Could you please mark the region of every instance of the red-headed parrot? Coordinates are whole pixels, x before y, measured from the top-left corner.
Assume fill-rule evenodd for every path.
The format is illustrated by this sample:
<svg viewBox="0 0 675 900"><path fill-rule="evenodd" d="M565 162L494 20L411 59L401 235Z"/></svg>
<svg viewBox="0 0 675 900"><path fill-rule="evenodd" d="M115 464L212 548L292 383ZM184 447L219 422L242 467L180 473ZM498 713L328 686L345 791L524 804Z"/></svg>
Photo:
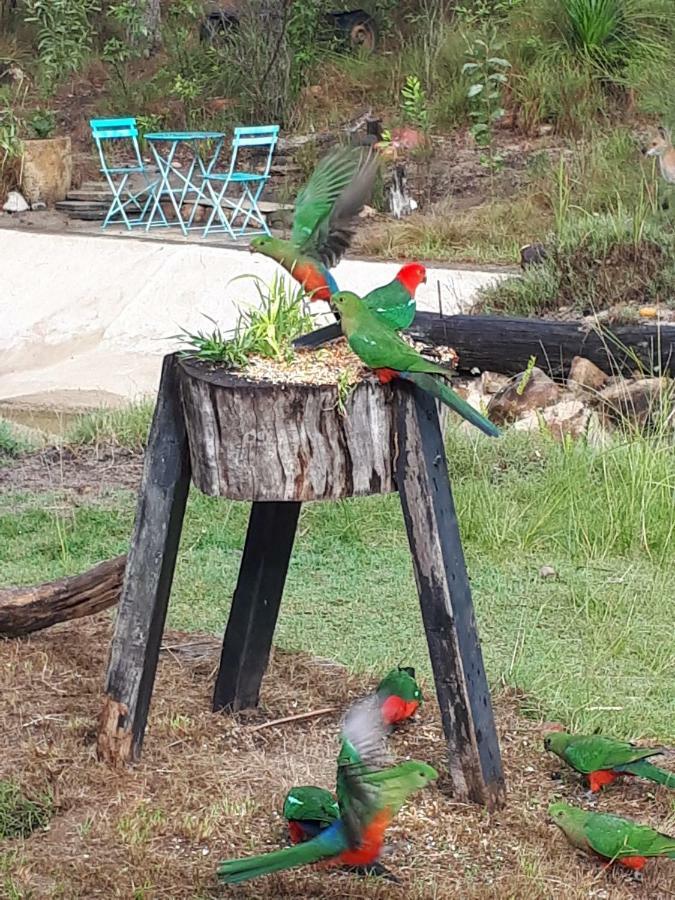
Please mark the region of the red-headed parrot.
<svg viewBox="0 0 675 900"><path fill-rule="evenodd" d="M437 771L423 762L411 761L392 766L385 747L386 727L383 723L377 697L373 696L354 704L348 711L342 725L343 742L338 759L336 791L341 817L311 840L267 854L222 862L218 868L219 881L226 883L237 883L294 867L311 864L323 860L334 865L365 866L376 863L380 855L387 827L410 795L438 778Z"/></svg>
<svg viewBox="0 0 675 900"><path fill-rule="evenodd" d="M326 789L314 786L299 786L291 789L286 796L283 807L283 816L287 820L290 838L292 843L297 844L313 838L339 818L340 812L337 802L331 793Z"/></svg>
<svg viewBox="0 0 675 900"><path fill-rule="evenodd" d="M596 792L606 785L610 784L623 774L642 777L668 787L675 789L675 773L670 773L651 764L648 759L663 752L662 748L641 748L629 743L598 735L573 735L563 731L546 734L544 741L545 749L554 753L576 771L588 777L590 791Z"/></svg>
<svg viewBox="0 0 675 900"><path fill-rule="evenodd" d="M367 366L375 370L381 383L385 383L399 377L412 382L448 406L469 422L489 436L497 437L501 434L497 427L449 388L442 379L451 377L450 371L441 366L426 359L403 340L400 336L368 309L356 294L349 292L339 292L331 297L340 314L341 326L351 348Z"/></svg>
<svg viewBox="0 0 675 900"><path fill-rule="evenodd" d="M617 816L586 811L561 802L549 805L549 814L555 823L565 834L571 844L587 853L598 855L611 863L616 862L635 871L641 870L649 857L663 856L675 860L675 838L658 832L651 828Z"/></svg>
<svg viewBox="0 0 675 900"><path fill-rule="evenodd" d="M397 667L388 673L377 686L376 693L380 702L381 713L385 724L394 725L412 717L423 701L422 693L416 681L414 669L409 667Z"/></svg>
<svg viewBox="0 0 675 900"><path fill-rule="evenodd" d="M426 281L426 269L422 264L415 262L403 265L392 281L369 292L363 299L364 304L390 326L398 331L408 328L413 322L416 310L415 293L420 284ZM339 322L316 330L295 340L292 345L297 349L317 348L341 336L342 332Z"/></svg>
<svg viewBox="0 0 675 900"><path fill-rule="evenodd" d="M290 240L284 240L270 236L255 237L250 244L250 250L271 257L290 273L312 300L327 300L339 289L329 270L338 264L353 238L353 220L371 193L378 165L377 157L365 154L358 148L336 148L320 161L306 185L302 188L296 200Z"/></svg>

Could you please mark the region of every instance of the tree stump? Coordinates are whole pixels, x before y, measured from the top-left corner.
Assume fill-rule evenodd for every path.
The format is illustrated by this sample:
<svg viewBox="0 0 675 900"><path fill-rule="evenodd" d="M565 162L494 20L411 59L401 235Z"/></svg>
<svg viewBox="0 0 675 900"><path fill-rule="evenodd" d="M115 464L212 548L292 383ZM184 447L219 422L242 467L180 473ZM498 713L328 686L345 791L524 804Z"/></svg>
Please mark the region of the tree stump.
<svg viewBox="0 0 675 900"><path fill-rule="evenodd" d="M136 521L109 664L105 702L99 733L99 755L114 765L138 759L142 744L190 474L196 487L207 495L252 502L248 531L222 652L213 701L214 710L236 710L256 705L267 664L302 502L400 491L445 736L448 742L450 778L455 795L494 807L503 803L505 791L495 726L451 492L436 403L409 383L403 381L382 385L371 379L359 382L341 407L336 386L256 382L203 364L165 357L158 403L146 453Z"/></svg>

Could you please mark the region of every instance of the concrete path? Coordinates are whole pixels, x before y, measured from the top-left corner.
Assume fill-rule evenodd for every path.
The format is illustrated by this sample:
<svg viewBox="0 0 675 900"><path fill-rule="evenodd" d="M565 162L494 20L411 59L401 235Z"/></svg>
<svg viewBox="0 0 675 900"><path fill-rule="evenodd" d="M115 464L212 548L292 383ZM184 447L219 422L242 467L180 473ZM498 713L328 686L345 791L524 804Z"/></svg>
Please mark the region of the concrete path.
<svg viewBox="0 0 675 900"><path fill-rule="evenodd" d="M256 301L255 281L238 277L253 274L268 282L279 268L271 261L242 249L187 242L140 240L101 235L39 233L2 228L0 238L0 401L32 394L66 407L82 405L75 392L93 391L100 400L113 403L155 391L163 354L178 347L172 336L185 328L210 330L213 326L204 316L213 317L224 332L234 327L238 305ZM429 266L428 282L418 293L419 308L437 310L440 296L445 314L467 310L477 288L503 275L497 273ZM362 293L393 278L401 263L347 259L334 270L338 283Z"/></svg>

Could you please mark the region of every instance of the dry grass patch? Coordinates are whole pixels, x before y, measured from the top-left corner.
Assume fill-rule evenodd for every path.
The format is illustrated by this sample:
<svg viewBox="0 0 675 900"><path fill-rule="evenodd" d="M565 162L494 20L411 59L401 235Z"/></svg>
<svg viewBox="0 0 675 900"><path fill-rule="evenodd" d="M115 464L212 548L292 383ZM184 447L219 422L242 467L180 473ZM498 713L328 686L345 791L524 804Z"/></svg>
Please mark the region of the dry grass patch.
<svg viewBox="0 0 675 900"><path fill-rule="evenodd" d="M334 705L341 707L373 685L330 662L277 651L264 684L260 709L228 718L209 712L210 693L218 658L218 639L173 633L167 636L141 764L125 771L113 771L95 761L95 738L110 625L104 614L93 620L58 626L31 639L0 643L1 698L0 777L16 779L28 794L51 793L55 814L49 829L4 844L0 858L0 883L9 897L126 898L217 898L228 896L259 898L448 898L600 898L650 900L675 896L675 867L666 861L650 864L643 885L617 870L605 874L597 863L577 855L546 820L545 808L554 796L584 803L582 786L541 750L542 725L520 716L514 695L499 696L496 706L509 790L508 807L493 815L447 796L447 781L416 796L392 827L386 862L402 880L399 887L318 868L283 873L236 888L219 888L213 873L220 858L278 847L286 839L279 811L285 791L295 783L333 784L337 739L337 714L255 731L251 727L277 717ZM663 828L672 812L671 794L636 781L618 786L599 800L599 808L633 816ZM416 721L393 736L396 755L418 757L442 768L444 754L436 705L429 699Z"/></svg>

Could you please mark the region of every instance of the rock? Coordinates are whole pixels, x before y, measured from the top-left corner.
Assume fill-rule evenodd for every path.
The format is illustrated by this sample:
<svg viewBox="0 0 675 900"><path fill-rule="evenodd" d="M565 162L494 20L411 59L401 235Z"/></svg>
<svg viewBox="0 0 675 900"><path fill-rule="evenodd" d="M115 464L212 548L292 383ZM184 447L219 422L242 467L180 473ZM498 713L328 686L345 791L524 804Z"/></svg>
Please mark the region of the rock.
<svg viewBox="0 0 675 900"><path fill-rule="evenodd" d="M378 213L372 206L364 205L360 212L359 211L358 217L362 219L369 219L377 217Z"/></svg>
<svg viewBox="0 0 675 900"><path fill-rule="evenodd" d="M545 246L541 242L536 242L524 246L520 248L520 264L522 269L525 270L529 267L542 264L547 260L548 256Z"/></svg>
<svg viewBox="0 0 675 900"><path fill-rule="evenodd" d="M29 209L29 205L21 193L17 191L10 191L8 194L7 199L3 206L3 210L7 212L14 213L27 211Z"/></svg>
<svg viewBox="0 0 675 900"><path fill-rule="evenodd" d="M568 387L575 393L583 393L588 391L597 392L607 383L608 377L606 373L588 359L579 356L575 356L572 361L568 378Z"/></svg>
<svg viewBox="0 0 675 900"><path fill-rule="evenodd" d="M392 129L391 134L391 142L394 147L405 150L414 150L423 147L427 144L427 139L424 133L417 129L407 126Z"/></svg>
<svg viewBox="0 0 675 900"><path fill-rule="evenodd" d="M597 416L580 399L568 398L543 409L537 409L529 411L513 425L514 430L521 431L534 431L547 430L553 438L559 441L566 437L577 438L588 434L592 444L602 443L598 439L598 435L604 434Z"/></svg>
<svg viewBox="0 0 675 900"><path fill-rule="evenodd" d="M490 419L498 425L514 421L526 413L549 406L557 402L560 397L560 387L538 367L534 367L529 373L522 373L509 382L506 386L493 396L488 406L488 412Z"/></svg>
<svg viewBox="0 0 675 900"><path fill-rule="evenodd" d="M480 386L483 393L491 395L495 394L507 386L510 380L508 376L502 374L488 371L484 371L481 375L480 380Z"/></svg>
<svg viewBox="0 0 675 900"><path fill-rule="evenodd" d="M548 565L545 565L540 568L539 573L539 577L543 579L549 579L557 577L557 571L553 567Z"/></svg>
<svg viewBox="0 0 675 900"><path fill-rule="evenodd" d="M663 378L643 378L633 381L624 380L610 385L601 391L600 398L603 411L610 420L617 422L622 422L643 427L653 424L663 414L671 415L675 407L672 394L668 393L669 380Z"/></svg>
<svg viewBox="0 0 675 900"><path fill-rule="evenodd" d="M38 211L45 210L47 207L45 202L41 201L35 201L37 202L31 203L30 207L31 211Z"/></svg>

